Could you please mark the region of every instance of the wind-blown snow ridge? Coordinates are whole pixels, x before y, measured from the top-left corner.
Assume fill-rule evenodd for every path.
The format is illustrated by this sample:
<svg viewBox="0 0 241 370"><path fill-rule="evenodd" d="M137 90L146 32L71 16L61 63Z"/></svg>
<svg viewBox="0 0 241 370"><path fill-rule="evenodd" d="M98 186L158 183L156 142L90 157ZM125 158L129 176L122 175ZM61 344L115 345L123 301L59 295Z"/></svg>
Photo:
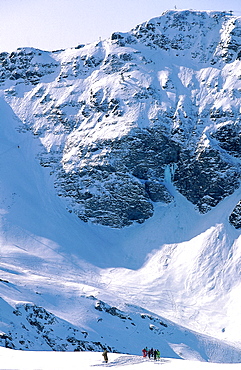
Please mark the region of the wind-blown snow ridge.
<svg viewBox="0 0 241 370"><path fill-rule="evenodd" d="M2 52L0 74L2 129L0 135L1 194L0 199L1 231L1 266L0 287L3 307L7 307L8 316L1 320L2 344L17 348L98 349L103 348L137 354L143 345L160 345L168 356L177 357L188 346L185 359L192 354L206 360L239 361L240 334L237 326L240 282L240 176L241 31L240 18L224 12L169 11L125 33L115 32L107 40L62 51L46 52L30 48L22 48L10 54ZM168 320L176 323L169 324L176 333L175 343L170 343L162 333L160 323L147 325L145 320ZM43 316L59 323L54 328L42 323ZM203 336L187 331L186 341L180 326L199 332ZM146 310L150 319L139 316ZM217 340L232 342L234 348ZM112 323L119 335L113 335ZM217 348L210 354L207 347ZM38 341L33 345L37 329ZM35 318L29 318L28 309ZM77 334L69 336L66 330Z"/></svg>

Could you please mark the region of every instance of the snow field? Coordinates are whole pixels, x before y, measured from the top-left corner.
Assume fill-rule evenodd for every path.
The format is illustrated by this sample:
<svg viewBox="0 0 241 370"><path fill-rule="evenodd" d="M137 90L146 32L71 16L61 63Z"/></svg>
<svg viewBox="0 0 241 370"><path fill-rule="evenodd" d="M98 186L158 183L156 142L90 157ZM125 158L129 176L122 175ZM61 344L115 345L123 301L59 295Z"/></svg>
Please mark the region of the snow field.
<svg viewBox="0 0 241 370"><path fill-rule="evenodd" d="M219 364L194 361L169 359L162 358L158 361L146 359L140 356L136 356L112 353L108 354L109 361L107 364L103 362L102 352L77 352L71 353L67 352L43 352L33 351L29 352L12 350L4 348L0 348L0 370L65 370L69 369L74 370L81 370L112 368L116 369L137 370L149 370L153 369L172 370L193 370L194 367L197 370L241 370L241 364Z"/></svg>

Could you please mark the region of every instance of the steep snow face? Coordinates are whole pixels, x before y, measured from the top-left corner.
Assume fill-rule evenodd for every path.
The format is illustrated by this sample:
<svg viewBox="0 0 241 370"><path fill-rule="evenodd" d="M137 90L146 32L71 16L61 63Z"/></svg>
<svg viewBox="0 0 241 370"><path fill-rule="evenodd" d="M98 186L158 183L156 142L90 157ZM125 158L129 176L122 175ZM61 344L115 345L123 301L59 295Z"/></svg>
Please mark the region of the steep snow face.
<svg viewBox="0 0 241 370"><path fill-rule="evenodd" d="M201 213L205 213L240 186L240 153L241 147L240 134L241 48L241 22L239 18L220 12L169 11L139 26L128 33L115 33L107 40L73 49L48 53L32 49L22 49L10 54L2 53L1 80L6 99L22 122L22 130L31 130L41 141L43 148L40 160L42 165L51 167L55 177L55 184L58 194L66 200L66 206L83 220L118 228L129 225L136 221L140 223L153 216L153 202L171 203L173 199L164 183L165 168L170 165L175 167L172 180L179 192L195 205ZM239 227L237 221L234 226Z"/></svg>

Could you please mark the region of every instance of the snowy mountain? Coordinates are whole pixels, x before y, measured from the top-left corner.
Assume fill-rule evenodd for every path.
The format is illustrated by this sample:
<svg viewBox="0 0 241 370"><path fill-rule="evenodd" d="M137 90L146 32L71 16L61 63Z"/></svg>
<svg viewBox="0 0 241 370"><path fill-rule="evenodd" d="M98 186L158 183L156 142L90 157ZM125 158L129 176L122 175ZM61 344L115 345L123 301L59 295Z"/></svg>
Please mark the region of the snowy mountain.
<svg viewBox="0 0 241 370"><path fill-rule="evenodd" d="M0 109L1 115L0 150L1 186L0 205L1 224L0 329L0 345L18 349L99 350L138 354L145 345L160 347L163 356L225 362L240 362L239 299L240 295L241 163L240 109L241 97L241 19L225 12L167 11L162 15L136 27L128 33L114 32L109 39L71 49L49 52L23 47L13 53L0 53Z"/></svg>

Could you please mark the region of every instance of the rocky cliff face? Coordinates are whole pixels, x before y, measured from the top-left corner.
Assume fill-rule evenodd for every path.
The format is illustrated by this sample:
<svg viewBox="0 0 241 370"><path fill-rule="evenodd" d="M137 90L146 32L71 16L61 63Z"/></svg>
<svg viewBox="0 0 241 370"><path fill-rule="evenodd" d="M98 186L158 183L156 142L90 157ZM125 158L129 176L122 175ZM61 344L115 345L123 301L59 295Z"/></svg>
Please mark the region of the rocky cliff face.
<svg viewBox="0 0 241 370"><path fill-rule="evenodd" d="M198 212L205 213L235 191L240 185L241 126L240 119L241 84L241 20L225 12L170 11L139 26L127 33L115 33L107 40L98 43L50 53L32 49L18 49L15 53L1 53L0 83L5 98L21 121L19 128L22 132L30 130L41 143L40 164L51 168L57 192L64 200L69 211L74 212L83 220L119 228L130 225L134 222L141 223L153 215L155 203L160 202L165 206L174 201L169 184L173 184L180 193L196 206ZM240 206L238 203L229 220L236 228L240 228Z"/></svg>

